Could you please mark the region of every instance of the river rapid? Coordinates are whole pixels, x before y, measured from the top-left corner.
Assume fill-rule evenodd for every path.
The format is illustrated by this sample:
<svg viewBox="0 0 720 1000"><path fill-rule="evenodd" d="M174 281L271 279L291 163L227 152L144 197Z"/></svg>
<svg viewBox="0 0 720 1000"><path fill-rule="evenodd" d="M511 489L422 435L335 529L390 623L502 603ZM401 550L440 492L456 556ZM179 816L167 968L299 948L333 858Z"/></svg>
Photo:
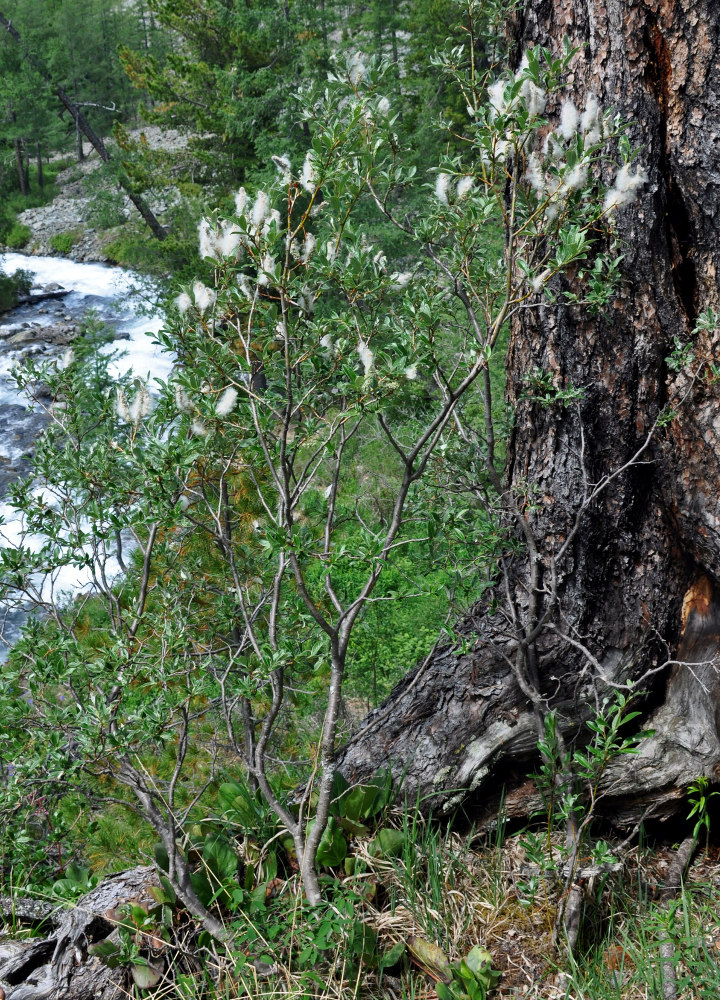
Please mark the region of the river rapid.
<svg viewBox="0 0 720 1000"><path fill-rule="evenodd" d="M115 332L115 340L101 348L105 352L122 352L111 364L111 372L118 376L129 371L144 379L167 378L172 368L172 358L153 342L152 335L162 327L163 317L158 313L148 315L141 311L139 298L132 294L139 284L138 276L124 269L96 263L84 263L56 257L32 257L8 252L1 260L3 270L9 275L19 268L34 272L34 293L56 285L69 291L66 296L21 306L0 316L0 546L16 546L24 534L22 520L3 499L12 481L31 472L30 454L34 440L42 430L46 418L41 412L33 411L23 393L18 391L10 376L11 369L29 355L42 360L61 356L66 349L64 337L47 340L42 335L50 326L56 331L78 326L90 309ZM51 581L52 597L64 600L93 585L88 571L65 566ZM0 604L0 662L19 635L25 614ZM25 536L24 543L33 545L33 540ZM119 565L106 570L119 572Z"/></svg>

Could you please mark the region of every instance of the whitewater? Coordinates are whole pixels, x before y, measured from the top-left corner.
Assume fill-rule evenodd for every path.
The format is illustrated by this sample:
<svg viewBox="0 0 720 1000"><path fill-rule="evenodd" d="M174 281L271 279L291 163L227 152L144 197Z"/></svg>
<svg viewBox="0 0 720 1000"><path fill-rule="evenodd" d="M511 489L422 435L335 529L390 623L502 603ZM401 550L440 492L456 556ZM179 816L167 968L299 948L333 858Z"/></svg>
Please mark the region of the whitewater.
<svg viewBox="0 0 720 1000"><path fill-rule="evenodd" d="M115 339L100 349L107 354L117 354L110 366L111 375L118 377L129 372L144 380L167 379L173 367L172 358L151 338L162 326L164 317L158 312L148 315L141 307L137 291L140 284L138 276L126 269L95 263L84 263L56 257L32 257L8 252L2 256L2 267L8 275L19 268L33 272L34 292L55 283L70 293L60 300L22 306L0 317L0 334L5 338L36 323L56 322L60 319L79 324L90 309L115 333ZM7 468L25 469L23 459L28 449L27 439L40 431L41 426L25 395L17 389L10 375L22 352L34 353L32 341L18 350L4 351L0 357L0 461ZM66 566L39 582L43 599L64 603L94 586L91 569ZM38 550L42 539L29 536L25 530L22 517L0 498L0 547L24 545ZM0 661L17 638L26 615L23 611L0 604ZM104 566L105 576L111 578L121 572L117 560L111 559ZM41 357L50 359L64 351L42 352Z"/></svg>

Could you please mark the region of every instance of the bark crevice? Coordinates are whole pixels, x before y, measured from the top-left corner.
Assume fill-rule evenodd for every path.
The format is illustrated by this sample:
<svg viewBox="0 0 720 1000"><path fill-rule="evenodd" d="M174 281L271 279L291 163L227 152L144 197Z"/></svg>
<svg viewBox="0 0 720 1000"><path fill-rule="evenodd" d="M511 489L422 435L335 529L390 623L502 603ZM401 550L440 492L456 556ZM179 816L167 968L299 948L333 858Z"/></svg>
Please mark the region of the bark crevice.
<svg viewBox="0 0 720 1000"><path fill-rule="evenodd" d="M692 220L681 191L671 173L666 177L667 189L667 211L668 243L671 249L671 260L673 285L687 317L690 331L695 325L700 311L700 292L693 255L697 240L693 230Z"/></svg>

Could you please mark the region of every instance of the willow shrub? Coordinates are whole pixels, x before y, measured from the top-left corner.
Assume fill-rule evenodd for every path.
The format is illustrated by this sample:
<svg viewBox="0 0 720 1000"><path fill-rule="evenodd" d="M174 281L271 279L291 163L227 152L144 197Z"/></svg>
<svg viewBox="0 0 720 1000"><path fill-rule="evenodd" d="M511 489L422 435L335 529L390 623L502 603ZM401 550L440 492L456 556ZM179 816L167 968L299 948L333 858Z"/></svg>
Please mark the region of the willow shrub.
<svg viewBox="0 0 720 1000"><path fill-rule="evenodd" d="M585 295L595 306L610 293L617 260L612 240L593 243L608 218L642 185L620 125L589 96L583 112L562 98L562 75L571 56L531 50L516 73L478 72L470 52L456 48L444 66L468 104L463 154L441 162L431 178L417 178L396 138L393 106L383 92L384 67L357 54L301 105L313 142L302 165L276 155L277 179L265 189L238 192L234 216L203 219L198 236L206 273L179 294L159 340L176 359L172 378L111 385L100 357L23 370L17 378L32 391L42 379L53 395L52 424L35 456L35 481L17 488L12 504L21 520L18 538L2 551L0 569L4 597L39 609L13 654L2 705L7 724L2 797L16 806L38 780L48 788L91 781L111 797L126 799L152 824L163 844L168 876L183 902L219 938L227 931L196 893L182 838L206 787L228 760L236 762L290 836L309 902L321 900L317 857L333 806L338 721L351 639L364 614L423 589L416 578L395 593L377 590L381 576L411 546L432 544L443 531L460 531L483 560L495 558L507 535L491 371L512 318L560 292L556 277L573 269L575 300ZM323 726L304 789L288 804L273 783L275 734L296 689L321 676ZM81 571L104 606L108 624L93 651L78 633L79 604L62 609L56 573L62 565ZM367 224L371 210L403 234L403 266L391 266ZM386 467L380 483L356 474L356 442L377 442ZM218 733L207 745L203 782L194 782L187 749L210 721ZM612 149L624 162L609 190L600 181ZM419 184L423 211L406 215L404 192ZM167 773L155 774L147 763L164 748ZM135 571L122 576L129 539L134 546Z"/></svg>

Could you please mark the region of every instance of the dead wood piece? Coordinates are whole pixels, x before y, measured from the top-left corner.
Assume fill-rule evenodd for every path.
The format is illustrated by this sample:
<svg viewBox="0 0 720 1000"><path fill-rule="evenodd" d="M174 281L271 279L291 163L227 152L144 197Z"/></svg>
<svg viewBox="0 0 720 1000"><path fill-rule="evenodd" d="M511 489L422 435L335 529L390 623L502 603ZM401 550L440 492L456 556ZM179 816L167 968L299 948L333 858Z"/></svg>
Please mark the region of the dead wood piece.
<svg viewBox="0 0 720 1000"><path fill-rule="evenodd" d="M57 299L61 299L70 294L70 290L64 289L55 289L18 296L17 301L14 305L10 305L4 308L0 308L0 313L10 312L18 306L27 305L32 305L46 300Z"/></svg>
<svg viewBox="0 0 720 1000"><path fill-rule="evenodd" d="M58 904L43 900L24 897L0 895L0 917L9 922L19 922L36 925L48 922L56 926L61 920L63 911Z"/></svg>
<svg viewBox="0 0 720 1000"><path fill-rule="evenodd" d="M8 1000L50 1000L55 996L54 986L49 966L43 966L32 975L28 977L27 981L9 994Z"/></svg>
<svg viewBox="0 0 720 1000"><path fill-rule="evenodd" d="M52 955L54 944L53 939L44 939L33 942L17 954L12 957L0 966L0 980L12 985L17 985L26 980L46 963Z"/></svg>
<svg viewBox="0 0 720 1000"><path fill-rule="evenodd" d="M684 875L696 850L698 843L696 837L687 837L681 843L669 866L664 884L660 892L660 899L665 902L671 899L680 892Z"/></svg>
<svg viewBox="0 0 720 1000"><path fill-rule="evenodd" d="M115 925L104 915L128 903L140 905L155 903L149 892L150 887L160 885L153 867L139 866L106 879L69 909L56 913L58 925L54 933L45 939L34 942L0 966L0 980L15 988L9 995L8 1000L44 1000L51 997L66 1000L117 1000L128 995L124 982L127 973L121 969L110 969L88 950L90 945L108 937L115 931Z"/></svg>
<svg viewBox="0 0 720 1000"><path fill-rule="evenodd" d="M682 879L697 847L697 838L693 836L685 839L680 845L669 867L665 883L660 893L660 899L665 905L666 918L668 926L660 945L660 953L662 964L662 980L663 1000L676 1000L678 995L675 965L675 949L670 933L670 926L672 918L671 903L682 887Z"/></svg>
<svg viewBox="0 0 720 1000"><path fill-rule="evenodd" d="M87 946L103 939L112 933L114 925L104 917L107 912L130 902L138 904L154 902L148 891L149 887L160 885L154 869L148 866L140 866L111 876L80 899L75 907L67 913L55 936L56 943L52 958L52 966L57 983L69 983L76 974L77 958L81 956L83 963L87 958Z"/></svg>

